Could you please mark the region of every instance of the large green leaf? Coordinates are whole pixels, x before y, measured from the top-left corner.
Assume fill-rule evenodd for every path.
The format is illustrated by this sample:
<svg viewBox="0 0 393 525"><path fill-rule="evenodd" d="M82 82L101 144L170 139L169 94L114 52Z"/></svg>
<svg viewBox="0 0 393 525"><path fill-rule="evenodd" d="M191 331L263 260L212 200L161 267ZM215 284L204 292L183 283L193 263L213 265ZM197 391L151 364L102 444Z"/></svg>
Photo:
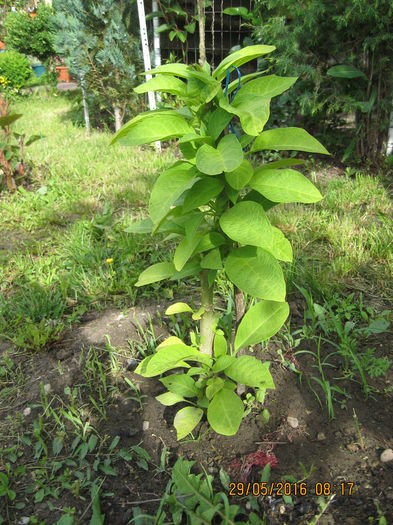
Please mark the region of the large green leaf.
<svg viewBox="0 0 393 525"><path fill-rule="evenodd" d="M160 262L162 263L157 263L149 267L140 274L137 282L135 286L139 287L166 279L172 276L176 271L173 262Z"/></svg>
<svg viewBox="0 0 393 525"><path fill-rule="evenodd" d="M255 140L250 151L254 152L262 150L292 150L309 152L329 155L329 153L320 142L303 129L294 127L289 127L285 128L278 128L262 132Z"/></svg>
<svg viewBox="0 0 393 525"><path fill-rule="evenodd" d="M230 134L223 137L216 148L205 144L199 148L196 157L196 165L199 171L208 175L217 175L223 172L229 172L234 170L239 167L243 160L243 150L238 140L234 134Z"/></svg>
<svg viewBox="0 0 393 525"><path fill-rule="evenodd" d="M180 402L184 402L185 400L182 396L171 392L166 392L157 396L156 395L156 400L160 402L162 405L167 406L172 406Z"/></svg>
<svg viewBox="0 0 393 525"><path fill-rule="evenodd" d="M199 135L196 133L191 133L186 135L185 135L179 139L179 144L183 144L191 142L195 143L202 142L207 142L211 143L213 139L209 136L205 136Z"/></svg>
<svg viewBox="0 0 393 525"><path fill-rule="evenodd" d="M174 110L160 110L143 113L137 116L123 126L114 136L111 142L112 145L117 142L123 145L132 146L147 144L160 140L166 140L172 138L178 138L194 131L185 118Z"/></svg>
<svg viewBox="0 0 393 525"><path fill-rule="evenodd" d="M240 426L244 412L244 407L241 398L238 396L231 390L223 388L215 395L209 404L207 412L207 419L213 430L219 434L230 436L236 434Z"/></svg>
<svg viewBox="0 0 393 525"><path fill-rule="evenodd" d="M192 255L195 249L201 240L202 234L196 232L191 238L185 237L181 240L175 251L174 258L174 266L177 271L181 271L185 265Z"/></svg>
<svg viewBox="0 0 393 525"><path fill-rule="evenodd" d="M263 74L263 71L259 71L257 72L251 73L246 75L242 75L241 80L241 87L244 87L245 83ZM228 86L227 94L230 94L238 88L239 84L239 83L238 79L236 79L231 82Z"/></svg>
<svg viewBox="0 0 393 525"><path fill-rule="evenodd" d="M183 204L183 213L186 213L194 209L206 204L220 193L224 187L224 183L219 179L215 177L206 177L196 182L187 192Z"/></svg>
<svg viewBox="0 0 393 525"><path fill-rule="evenodd" d="M244 247L233 251L228 256L225 265L225 270L230 281L243 291L255 297L263 299L281 302L285 301L285 292L286 288L282 270L279 264L275 258L265 250L248 247Z"/></svg>
<svg viewBox="0 0 393 525"><path fill-rule="evenodd" d="M277 333L283 325L289 314L289 305L285 302L279 302L262 300L247 310L241 321L236 334L235 343L235 351L250 345L257 344L268 339Z"/></svg>
<svg viewBox="0 0 393 525"><path fill-rule="evenodd" d="M266 384L265 388L274 388L274 384L269 369L270 363L266 362L263 363L254 356L239 356L230 367L225 370L225 375L236 382L242 384L253 387L262 387Z"/></svg>
<svg viewBox="0 0 393 525"><path fill-rule="evenodd" d="M303 175L297 171L289 168L285 169L270 169L256 170L252 179L249 184L252 188L260 193L268 199L272 201L285 203L290 202L295 202L310 203L317 202L322 199L322 196L317 188Z"/></svg>
<svg viewBox="0 0 393 525"><path fill-rule="evenodd" d="M266 216L265 212L262 206L255 202L249 201L244 201L236 204L223 213L219 222L222 230L233 240L245 245L265 247L266 246L271 247L273 238L273 235L270 223Z"/></svg>
<svg viewBox="0 0 393 525"><path fill-rule="evenodd" d="M189 375L183 374L173 374L160 379L160 380L163 385L170 391L180 396L187 397L196 397L198 394L198 390L195 385L195 381Z"/></svg>
<svg viewBox="0 0 393 525"><path fill-rule="evenodd" d="M161 374L176 367L185 366L181 364L185 358L194 356L195 352L199 352L191 347L187 347L186 345L176 344L168 345L142 361L135 370L135 373L142 375L144 377L153 377Z"/></svg>
<svg viewBox="0 0 393 525"><path fill-rule="evenodd" d="M220 97L219 103L221 107L228 112L237 115L239 118L243 129L245 133L251 136L257 136L263 129L270 116L270 98L266 98L255 94L245 94L241 91L230 105L229 101L225 97Z"/></svg>
<svg viewBox="0 0 393 525"><path fill-rule="evenodd" d="M253 168L251 164L248 160L243 160L240 166L236 169L228 173L225 173L226 180L230 186L236 190L241 190L245 186L246 186L251 179L253 175Z"/></svg>
<svg viewBox="0 0 393 525"><path fill-rule="evenodd" d="M366 80L368 80L366 75L361 71L353 66L349 65L338 65L332 67L328 69L327 74L332 77L349 79L356 78L363 78Z"/></svg>
<svg viewBox="0 0 393 525"><path fill-rule="evenodd" d="M219 246L223 245L226 241L224 237L220 233L216 232L210 232L203 236L194 253L194 255L200 253L207 251Z"/></svg>
<svg viewBox="0 0 393 525"><path fill-rule="evenodd" d="M254 190L253 190L248 193L245 196L243 200L246 201L251 201L259 203L264 208L265 212L277 205L278 203L273 202L269 200L262 195L258 192Z"/></svg>
<svg viewBox="0 0 393 525"><path fill-rule="evenodd" d="M165 64L157 67L149 71L144 72L144 74L149 74L154 75L159 74L168 75L172 75L177 76L183 78L189 78L189 66L185 64L177 63L173 63L171 64Z"/></svg>
<svg viewBox="0 0 393 525"><path fill-rule="evenodd" d="M213 372L217 373L221 372L227 368L234 362L235 358L234 356L228 355L220 355L216 360L215 364L213 365L212 370Z"/></svg>
<svg viewBox="0 0 393 525"><path fill-rule="evenodd" d="M221 88L221 84L210 75L202 71L198 71L190 69L189 74L189 78L187 88L188 89L192 84L199 93L194 94L200 101L206 104L210 102L216 95ZM190 66L191 69L194 66Z"/></svg>
<svg viewBox="0 0 393 525"><path fill-rule="evenodd" d="M261 96L267 98L271 98L279 95L291 87L296 81L298 77L281 77L274 75L269 75L251 81L246 83L241 89L241 94L252 94Z"/></svg>
<svg viewBox="0 0 393 525"><path fill-rule="evenodd" d="M227 342L224 334L221 330L217 330L214 337L214 355L216 359L227 354Z"/></svg>
<svg viewBox="0 0 393 525"><path fill-rule="evenodd" d="M267 169L273 169L305 164L305 160L296 158L290 158L286 159L282 159L275 161L269 162L261 165L257 168L258 170Z"/></svg>
<svg viewBox="0 0 393 525"><path fill-rule="evenodd" d="M186 85L184 82L173 76L167 75L159 75L136 87L134 91L139 94L145 93L151 91L155 91L164 92L179 96L183 96L186 91Z"/></svg>
<svg viewBox="0 0 393 525"><path fill-rule="evenodd" d="M232 114L219 107L212 112L209 118L207 131L210 136L215 140L216 140L222 132L228 125L233 116Z"/></svg>
<svg viewBox="0 0 393 525"><path fill-rule="evenodd" d="M213 73L213 75L217 80L221 80L225 77L227 69L231 66L234 66L238 67L248 62L266 54L270 53L275 50L275 46L261 45L252 45L254 46L249 46L228 55L217 67Z"/></svg>
<svg viewBox="0 0 393 525"><path fill-rule="evenodd" d="M206 388L206 397L209 401L210 400L223 388L225 383L223 378L218 377L217 376L212 378L208 381L208 385Z"/></svg>
<svg viewBox="0 0 393 525"><path fill-rule="evenodd" d="M177 438L178 440L182 439L192 432L193 429L197 426L201 419L203 415L203 410L199 408L193 407L186 407L179 410L176 414L174 420L174 426L177 432Z"/></svg>
<svg viewBox="0 0 393 525"><path fill-rule="evenodd" d="M164 218L180 195L192 185L197 172L195 166L186 162L178 162L159 176L152 190L149 205L149 211L150 217L154 224L158 224Z"/></svg>
<svg viewBox="0 0 393 525"><path fill-rule="evenodd" d="M187 304L183 302L178 302L171 305L166 309L165 314L166 315L173 315L181 313L190 312L192 312L192 308Z"/></svg>
<svg viewBox="0 0 393 525"><path fill-rule="evenodd" d="M284 235L281 230L272 226L273 238L272 248L264 248L270 253L277 259L281 261L292 262L293 258L292 246L288 239Z"/></svg>
<svg viewBox="0 0 393 525"><path fill-rule="evenodd" d="M201 268L199 262L196 258L194 258L186 263L184 267L183 267L181 271L175 271L175 272L170 278L170 280L179 280L188 277L197 275L201 270Z"/></svg>
<svg viewBox="0 0 393 525"><path fill-rule="evenodd" d="M222 261L219 248L218 248L211 250L201 261L201 268L217 270L222 269Z"/></svg>

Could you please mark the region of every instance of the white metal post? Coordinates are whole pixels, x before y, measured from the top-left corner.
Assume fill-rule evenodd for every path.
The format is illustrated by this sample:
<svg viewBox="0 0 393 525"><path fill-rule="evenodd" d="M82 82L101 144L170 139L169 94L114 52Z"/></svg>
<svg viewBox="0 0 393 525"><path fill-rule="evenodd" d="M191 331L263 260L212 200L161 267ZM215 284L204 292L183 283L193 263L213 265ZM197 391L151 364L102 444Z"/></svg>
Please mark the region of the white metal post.
<svg viewBox="0 0 393 525"><path fill-rule="evenodd" d="M157 31L159 24L159 18L155 15L153 19L154 37L154 51L155 63L155 67L161 66L160 38L160 36ZM152 0L152 8L153 12L157 12L158 10L158 5L156 0Z"/></svg>
<svg viewBox="0 0 393 525"><path fill-rule="evenodd" d="M137 2L140 28L141 40L143 55L145 71L151 71L151 65L149 49L146 23L144 3L144 0L138 0ZM150 110L156 110L156 103L154 95L154 92L149 91L148 94L149 106ZM161 145L158 141L155 143L157 149L161 150ZM145 75L146 80L150 80L153 76L150 74Z"/></svg>
<svg viewBox="0 0 393 525"><path fill-rule="evenodd" d="M154 57L154 63L155 67L159 67L161 64L160 38L160 36L157 30L159 25L159 19L156 15L153 18L153 29L154 37L153 41ZM153 13L158 11L158 7L157 0L152 0L152 9ZM160 102L161 98L157 92L157 101Z"/></svg>

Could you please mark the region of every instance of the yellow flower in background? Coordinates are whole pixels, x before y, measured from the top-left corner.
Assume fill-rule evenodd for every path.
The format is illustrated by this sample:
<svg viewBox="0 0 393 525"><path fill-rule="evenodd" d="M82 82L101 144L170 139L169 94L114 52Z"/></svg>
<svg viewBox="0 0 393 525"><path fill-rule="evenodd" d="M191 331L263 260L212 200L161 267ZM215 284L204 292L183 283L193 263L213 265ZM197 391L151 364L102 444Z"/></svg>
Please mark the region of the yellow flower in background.
<svg viewBox="0 0 393 525"><path fill-rule="evenodd" d="M106 263L111 264L113 263L113 258L108 258L107 260L106 258Z"/></svg>

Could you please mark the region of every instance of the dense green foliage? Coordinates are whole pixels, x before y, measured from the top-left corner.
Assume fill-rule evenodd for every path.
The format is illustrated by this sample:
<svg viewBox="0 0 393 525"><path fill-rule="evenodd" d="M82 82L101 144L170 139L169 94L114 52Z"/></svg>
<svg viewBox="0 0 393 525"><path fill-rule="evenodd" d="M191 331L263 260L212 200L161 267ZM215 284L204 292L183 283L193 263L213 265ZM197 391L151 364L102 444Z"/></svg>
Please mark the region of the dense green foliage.
<svg viewBox="0 0 393 525"><path fill-rule="evenodd" d="M281 231L271 225L265 212L279 203L295 202L312 203L321 200L321 194L305 176L290 167L303 163L301 159L292 158L279 160L254 168L250 161L251 153L266 150L291 150L328 154L325 148L303 129L292 127L263 131L269 117L270 100L291 87L297 78L284 78L273 75L256 78L254 74L244 77L242 87L236 98L231 96L237 85L236 81L228 85L224 93L221 84L228 71L274 51L275 47L261 45L247 47L226 57L211 74L209 66L171 64L154 69L156 76L135 90L140 94L150 90L174 94L182 107L180 111L168 109L141 114L126 124L116 135L113 141L132 146L178 137L183 158L161 174L152 190L149 207L150 218L136 223L131 230L135 233L164 232L180 239L172 261L156 263L142 272L136 285L143 286L169 278L174 280L195 275L200 275L202 306L197 313L184 303L174 305L167 313L191 312L195 319L201 319L199 337L190 334L191 346L172 336L157 347L155 354L144 359L136 371L146 377L159 376L165 372L194 364L186 374L175 373L160 380L169 391L157 398L162 404L188 403L175 416L174 423L179 440L193 431L206 410L208 422L217 433L231 436L237 432L244 414L243 402L235 392L238 383L254 388L257 401L263 402L267 388L275 388L267 363L262 363L253 356L234 357L241 349L268 339L280 329L289 314L284 276L279 261L292 262L292 247ZM228 342L219 328L219 318L214 314L213 297L214 284L219 270L224 270L228 280L241 291L259 300L252 305L241 320L238 313L238 326L233 342ZM236 116L243 131L241 135L228 132L228 126Z"/></svg>
<svg viewBox="0 0 393 525"><path fill-rule="evenodd" d="M55 0L54 5L56 14L55 23L57 29L55 46L58 53L63 56L72 73L85 85L87 91L98 99L100 104L118 123L119 128L126 111L135 110L134 105L136 98L131 89L137 83L137 72L141 70L141 57L139 41L133 32L137 30L136 18L135 13L128 4L111 0L104 1L99 4L89 0Z"/></svg>
<svg viewBox="0 0 393 525"><path fill-rule="evenodd" d="M299 81L293 90L279 100L277 118L290 124L302 123L323 135L333 150L344 154L344 159L351 157L374 160L385 153L387 131L392 101L393 75L392 71L393 43L392 27L393 7L389 0L341 0L333 2L326 0L313 0L305 3L294 0L260 0L253 3L254 7L253 13L244 12L244 16L254 35L254 40L261 43L273 41L277 43L278 54L259 65L279 74L300 76ZM348 66L338 70L336 66Z"/></svg>
<svg viewBox="0 0 393 525"><path fill-rule="evenodd" d="M4 24L7 34L5 40L7 47L14 49L22 53L35 57L44 62L54 55L53 43L54 37L53 14L52 9L44 4L40 4L37 9L36 15L33 19L24 11L10 12L5 19Z"/></svg>
<svg viewBox="0 0 393 525"><path fill-rule="evenodd" d="M8 85L13 88L19 89L25 85L26 81L30 78L32 71L28 60L26 56L14 50L8 50L0 54L0 77L4 77L5 81L1 81L5 89Z"/></svg>

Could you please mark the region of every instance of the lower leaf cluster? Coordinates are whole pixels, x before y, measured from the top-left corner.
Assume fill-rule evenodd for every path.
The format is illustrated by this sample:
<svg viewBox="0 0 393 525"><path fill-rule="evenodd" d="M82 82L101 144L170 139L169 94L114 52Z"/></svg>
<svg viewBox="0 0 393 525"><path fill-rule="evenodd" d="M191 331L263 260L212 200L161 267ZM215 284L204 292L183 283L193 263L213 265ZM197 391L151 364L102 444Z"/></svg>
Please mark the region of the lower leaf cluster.
<svg viewBox="0 0 393 525"><path fill-rule="evenodd" d="M269 370L270 363L263 363L253 356L244 355L237 358L227 353L227 345L215 344L215 357L210 357L201 353L197 347L187 345L176 337L170 337L158 347L156 353L145 358L137 367L136 372L145 377L155 377L169 371L176 371L170 375L160 379L161 383L166 387L167 391L155 398L165 406L170 406L180 403L186 405L179 409L175 416L174 423L177 433L177 439L182 439L192 432L202 419L205 413L209 424L216 433L229 436L236 434L245 414L244 402L236 392L237 385L242 384L254 388L257 401L263 401L267 389L274 389L274 383ZM216 342L225 336L219 333L216 336Z"/></svg>

